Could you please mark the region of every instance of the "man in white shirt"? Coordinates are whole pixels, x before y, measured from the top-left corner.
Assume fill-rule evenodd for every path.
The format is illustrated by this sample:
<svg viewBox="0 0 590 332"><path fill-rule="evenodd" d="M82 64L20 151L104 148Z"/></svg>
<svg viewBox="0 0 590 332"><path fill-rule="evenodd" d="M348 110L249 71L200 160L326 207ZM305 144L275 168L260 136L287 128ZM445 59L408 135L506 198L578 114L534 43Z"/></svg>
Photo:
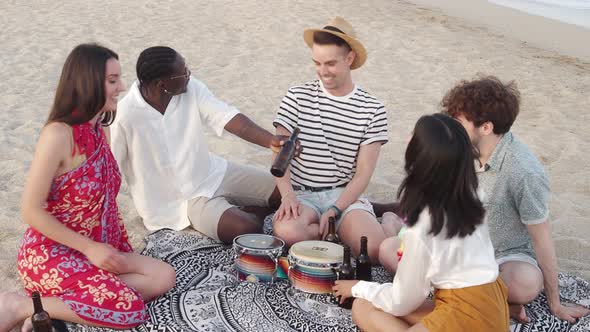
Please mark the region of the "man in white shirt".
<svg viewBox="0 0 590 332"><path fill-rule="evenodd" d="M270 174L252 167L235 164L209 152L202 126L207 125L219 136L226 130L249 142L279 151L281 137L273 135L253 122L235 108L217 99L203 83L191 76L183 57L170 47L149 47L140 54L136 68L138 79L131 87L129 93L119 102L117 117L111 129L114 154L125 177L138 212L148 230L167 228L179 230L191 225L197 230L210 237L228 243L241 234L262 232L263 218L280 204L280 195Z"/></svg>

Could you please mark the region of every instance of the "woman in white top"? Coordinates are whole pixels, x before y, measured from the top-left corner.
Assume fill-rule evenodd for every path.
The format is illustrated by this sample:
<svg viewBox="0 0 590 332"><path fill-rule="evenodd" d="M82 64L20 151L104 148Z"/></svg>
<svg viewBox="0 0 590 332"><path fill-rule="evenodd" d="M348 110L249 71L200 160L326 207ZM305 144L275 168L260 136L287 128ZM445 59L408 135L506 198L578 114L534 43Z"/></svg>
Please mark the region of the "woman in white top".
<svg viewBox="0 0 590 332"><path fill-rule="evenodd" d="M498 269L484 216L485 212L477 193L478 182L475 174L474 163L475 153L466 132L459 122L443 114L435 114L421 117L417 123L405 154L405 170L407 174L399 189L400 211L406 218L407 228L403 238L403 256L399 262L393 283L382 284L362 281L336 281L333 292L343 301L352 295L356 298L352 309L353 321L364 331L508 331L509 323L506 288L498 277ZM434 305L426 297L434 286Z"/></svg>

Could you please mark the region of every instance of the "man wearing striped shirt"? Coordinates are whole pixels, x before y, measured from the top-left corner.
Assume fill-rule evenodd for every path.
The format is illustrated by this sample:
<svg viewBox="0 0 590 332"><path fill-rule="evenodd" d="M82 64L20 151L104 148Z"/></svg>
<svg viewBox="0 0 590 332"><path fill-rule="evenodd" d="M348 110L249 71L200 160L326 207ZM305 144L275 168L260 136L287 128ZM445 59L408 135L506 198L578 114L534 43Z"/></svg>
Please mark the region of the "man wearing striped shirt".
<svg viewBox="0 0 590 332"><path fill-rule="evenodd" d="M304 40L312 51L312 57L319 80L290 88L283 99L274 125L278 134L289 135L296 127L300 129L299 139L302 147L301 153L291 161L290 168L282 178L275 178L283 198L274 220L274 234L283 239L288 246L300 241L323 239L327 234L329 217L334 217L338 234L342 242L350 246L356 255L360 252L360 236L367 236L370 259L377 263L379 245L388 235L377 221L371 204L363 195L375 168L381 146L388 141L386 112L382 103L354 83L351 77L351 70L359 68L366 61L366 52L362 44L356 39L351 25L340 17L335 17L322 29L307 29L304 33Z"/></svg>

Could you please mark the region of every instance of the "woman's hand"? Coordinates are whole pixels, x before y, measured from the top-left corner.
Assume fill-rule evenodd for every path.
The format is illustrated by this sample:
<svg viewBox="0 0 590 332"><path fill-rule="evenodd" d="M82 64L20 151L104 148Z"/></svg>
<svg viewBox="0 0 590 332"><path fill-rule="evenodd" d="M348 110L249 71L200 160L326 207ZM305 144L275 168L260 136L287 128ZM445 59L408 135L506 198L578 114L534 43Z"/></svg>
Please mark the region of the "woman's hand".
<svg viewBox="0 0 590 332"><path fill-rule="evenodd" d="M119 274L124 273L125 269L125 258L123 254L116 249L109 245L104 243L98 242L93 242L85 251L84 253L91 263L96 266L107 271L111 272L115 274Z"/></svg>
<svg viewBox="0 0 590 332"><path fill-rule="evenodd" d="M340 304L344 303L344 301L348 298L352 297L352 290L351 292L352 287L356 285L358 282L358 280L336 280L334 286L332 287L334 295L339 301Z"/></svg>

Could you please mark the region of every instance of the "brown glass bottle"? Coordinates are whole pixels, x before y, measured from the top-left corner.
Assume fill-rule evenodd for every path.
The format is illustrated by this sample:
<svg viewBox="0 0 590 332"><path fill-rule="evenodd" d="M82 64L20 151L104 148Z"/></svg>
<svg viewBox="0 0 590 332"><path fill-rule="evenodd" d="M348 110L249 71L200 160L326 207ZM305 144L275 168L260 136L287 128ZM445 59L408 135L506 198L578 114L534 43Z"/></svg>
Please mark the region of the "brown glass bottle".
<svg viewBox="0 0 590 332"><path fill-rule="evenodd" d="M291 161L295 154L296 150L296 143L298 135L300 131L299 128L295 128L292 133L289 139L285 141L281 149L277 155L271 167L271 174L276 177L283 177Z"/></svg>
<svg viewBox="0 0 590 332"><path fill-rule="evenodd" d="M367 240L367 236L361 236L361 247L360 252L356 260L356 280L372 281L372 277L371 268L372 268L370 260L368 255Z"/></svg>
<svg viewBox="0 0 590 332"><path fill-rule="evenodd" d="M350 247L345 245L344 248L343 262L338 270L338 280L354 280L354 271L351 264L351 252ZM351 297L346 299L343 303L340 303L340 298L338 298L338 305L343 308L347 309L351 309L354 299L355 298Z"/></svg>
<svg viewBox="0 0 590 332"><path fill-rule="evenodd" d="M49 315L43 308L40 295L37 291L32 293L32 298L34 306L34 312L31 318L33 329L34 332L52 332L52 322Z"/></svg>
<svg viewBox="0 0 590 332"><path fill-rule="evenodd" d="M335 229L335 219L334 217L330 217L328 221L329 225L328 235L326 236L325 241L331 242L337 244L341 243Z"/></svg>

